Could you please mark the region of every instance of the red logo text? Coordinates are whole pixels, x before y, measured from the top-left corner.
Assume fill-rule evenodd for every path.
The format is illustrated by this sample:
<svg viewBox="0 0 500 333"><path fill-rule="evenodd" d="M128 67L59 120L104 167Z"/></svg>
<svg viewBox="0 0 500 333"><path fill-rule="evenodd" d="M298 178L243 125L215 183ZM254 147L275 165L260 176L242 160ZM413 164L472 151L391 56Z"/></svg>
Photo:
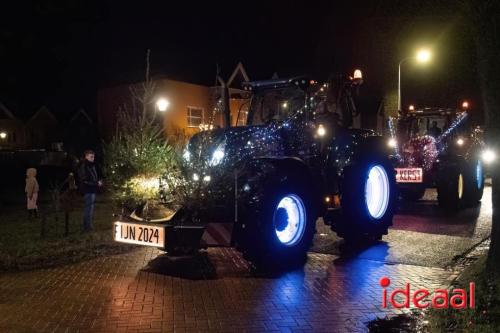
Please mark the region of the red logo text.
<svg viewBox="0 0 500 333"><path fill-rule="evenodd" d="M410 308L410 302L416 307L421 309L429 307L440 309L446 309L450 307L454 309L458 309L475 308L475 282L469 282L469 290L457 288L452 290L442 289L435 289L432 294L428 289L423 288L412 291L410 283L407 282L404 289L398 288L394 289L388 296L387 286L389 288L391 280L387 277L380 278L380 284L382 288L382 308L388 308L388 302L395 308Z"/></svg>

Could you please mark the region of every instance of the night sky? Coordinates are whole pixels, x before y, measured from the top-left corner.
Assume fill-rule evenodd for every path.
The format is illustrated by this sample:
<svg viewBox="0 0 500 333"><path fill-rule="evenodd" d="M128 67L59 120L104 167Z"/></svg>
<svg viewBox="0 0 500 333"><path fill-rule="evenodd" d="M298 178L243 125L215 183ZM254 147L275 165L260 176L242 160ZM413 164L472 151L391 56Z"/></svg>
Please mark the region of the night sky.
<svg viewBox="0 0 500 333"><path fill-rule="evenodd" d="M151 49L152 74L208 85L214 84L217 63L226 79L239 61L243 63L251 79L267 79L276 71L280 77L304 74L323 80L332 73L344 73L360 67L365 73L363 92L375 104L386 92L397 88L397 61L413 54L419 46L431 46L435 54L432 65L421 67L408 63L403 69L403 104L455 106L464 98L471 100L476 109L480 109L475 68L475 51L467 23L462 20L451 5L437 5L432 1L252 1L243 2L136 1L69 1L17 2L3 7L0 14L0 100L16 113L25 117L44 104L57 113L70 113L82 106L94 114L96 93L99 87L138 81L143 77L146 49Z"/></svg>

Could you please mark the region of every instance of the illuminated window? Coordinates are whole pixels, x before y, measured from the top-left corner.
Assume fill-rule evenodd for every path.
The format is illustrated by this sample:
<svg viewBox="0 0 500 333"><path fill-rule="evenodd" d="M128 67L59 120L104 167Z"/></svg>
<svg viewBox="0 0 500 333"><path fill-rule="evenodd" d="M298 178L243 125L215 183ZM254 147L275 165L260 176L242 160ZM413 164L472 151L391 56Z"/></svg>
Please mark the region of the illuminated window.
<svg viewBox="0 0 500 333"><path fill-rule="evenodd" d="M245 126L246 124L247 119L248 115L248 111L246 110L242 110L238 116L238 118L236 126Z"/></svg>
<svg viewBox="0 0 500 333"><path fill-rule="evenodd" d="M187 121L188 127L199 127L203 122L204 115L204 111L203 108L195 107L188 107L187 110Z"/></svg>

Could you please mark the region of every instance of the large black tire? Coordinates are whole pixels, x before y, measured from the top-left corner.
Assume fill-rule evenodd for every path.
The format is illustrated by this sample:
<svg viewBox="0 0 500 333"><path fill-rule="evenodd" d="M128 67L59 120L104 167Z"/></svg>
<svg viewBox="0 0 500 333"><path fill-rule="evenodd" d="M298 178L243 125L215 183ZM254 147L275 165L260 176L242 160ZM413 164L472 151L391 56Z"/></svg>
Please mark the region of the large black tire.
<svg viewBox="0 0 500 333"><path fill-rule="evenodd" d="M288 176L284 182L276 183L272 182L268 183L264 191L258 207L252 212L246 212L245 228L241 230L241 235L239 243L239 249L247 260L251 261L258 267L284 268L295 264L304 262L307 256L307 252L312 243L317 215L312 194L307 183L302 180ZM299 238L287 245L283 244L278 237L276 229L282 229L283 225L279 226L284 220L288 220L288 216L282 208L278 208L279 203L285 197L292 197L294 200L298 198L302 202L305 215L303 231Z"/></svg>
<svg viewBox="0 0 500 333"><path fill-rule="evenodd" d="M409 201L417 201L421 199L424 196L426 188L423 186L417 186L413 188L404 188L400 189L400 194L403 199Z"/></svg>
<svg viewBox="0 0 500 333"><path fill-rule="evenodd" d="M388 229L392 224L394 214L398 195L398 191L395 180L395 175L394 170L387 157L375 155L367 155L361 160L350 166L345 169L342 184L341 204L342 208L340 216L332 225L332 230L347 241L353 242L379 240L388 233ZM378 216L373 216L368 210L366 187L370 170L377 166L382 168L387 176L387 205L382 215Z"/></svg>
<svg viewBox="0 0 500 333"><path fill-rule="evenodd" d="M464 205L469 206L473 206L477 204L482 198L484 189L484 173L483 166L482 162L480 158L474 158L469 161L466 165L465 173L464 178Z"/></svg>
<svg viewBox="0 0 500 333"><path fill-rule="evenodd" d="M438 202L440 207L448 213L455 213L462 209L465 205L464 194L464 184L468 173L465 162L459 162L458 164L442 168L438 173L437 186Z"/></svg>

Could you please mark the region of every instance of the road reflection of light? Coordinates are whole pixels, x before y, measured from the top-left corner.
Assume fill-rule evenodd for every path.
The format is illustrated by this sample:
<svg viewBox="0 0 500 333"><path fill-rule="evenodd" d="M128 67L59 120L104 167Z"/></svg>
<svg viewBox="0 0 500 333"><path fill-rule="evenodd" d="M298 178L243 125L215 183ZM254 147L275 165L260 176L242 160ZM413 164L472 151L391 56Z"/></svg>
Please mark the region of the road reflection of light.
<svg viewBox="0 0 500 333"><path fill-rule="evenodd" d="M491 190L491 186L488 186L484 188L483 200L481 202L481 215L486 215L490 216L492 213L492 205L491 194L492 196Z"/></svg>
<svg viewBox="0 0 500 333"><path fill-rule="evenodd" d="M346 254L347 259L337 259L338 265L329 266L327 276L328 285L333 290L342 290L342 297L350 298L354 298L358 297L362 298L366 295L372 294L373 280L380 278L380 272L384 265L385 257L387 256L389 247L386 242L378 242L373 245L354 253ZM363 258L368 256L374 260L364 260ZM341 288L337 287L341 284Z"/></svg>
<svg viewBox="0 0 500 333"><path fill-rule="evenodd" d="M289 272L279 278L276 282L276 288L272 288L273 295L268 295L272 298L277 298L281 304L286 305L299 305L306 300L306 294L304 291L305 285L304 287L305 272L302 270L295 271Z"/></svg>

